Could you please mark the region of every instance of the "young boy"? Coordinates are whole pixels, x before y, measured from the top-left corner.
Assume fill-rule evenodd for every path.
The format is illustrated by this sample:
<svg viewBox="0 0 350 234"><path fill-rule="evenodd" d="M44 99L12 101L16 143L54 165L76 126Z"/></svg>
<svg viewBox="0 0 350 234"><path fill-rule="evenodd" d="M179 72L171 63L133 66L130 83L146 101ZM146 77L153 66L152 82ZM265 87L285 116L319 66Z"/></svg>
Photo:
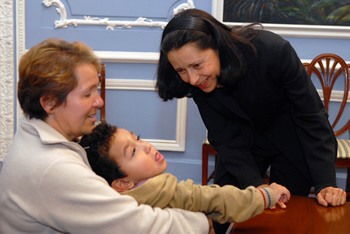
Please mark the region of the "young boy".
<svg viewBox="0 0 350 234"><path fill-rule="evenodd" d="M270 186L259 189L250 186L244 190L241 190L236 187L228 185L221 187L214 185L205 186L194 184L193 180L181 181L179 184L176 177L168 173L163 173L168 167L163 155L158 152L153 145L141 140L139 137L125 129L115 127L103 122L96 126L92 134L84 136L81 140L80 144L86 150L89 162L95 173L105 178L110 185L119 193L132 196L137 200L139 204L146 204L156 207L165 207L180 208L192 211L199 211L204 212L207 216L213 220L221 223L232 222L241 222L246 220L263 212L264 208L270 208L275 206L276 201L285 202L290 199L290 192L284 187L273 182Z"/></svg>

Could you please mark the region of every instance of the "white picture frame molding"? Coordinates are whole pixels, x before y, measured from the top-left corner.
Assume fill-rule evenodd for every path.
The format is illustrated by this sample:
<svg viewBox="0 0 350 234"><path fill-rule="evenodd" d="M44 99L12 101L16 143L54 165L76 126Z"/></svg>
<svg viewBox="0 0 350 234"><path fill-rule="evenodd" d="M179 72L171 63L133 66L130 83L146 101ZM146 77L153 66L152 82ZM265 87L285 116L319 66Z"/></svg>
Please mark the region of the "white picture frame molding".
<svg viewBox="0 0 350 234"><path fill-rule="evenodd" d="M175 136L175 140L153 139L142 139L154 145L158 150L179 151L185 151L186 132L187 112L187 98L183 98L177 100L176 132ZM146 91L155 91L155 81L151 80L133 79L123 79L117 78L119 79L106 79L106 89L113 90L124 90L141 91L139 90Z"/></svg>
<svg viewBox="0 0 350 234"><path fill-rule="evenodd" d="M20 59L25 52L25 4L25 0L16 0L16 70L18 71L18 68ZM23 112L17 99L17 92L14 97L16 101L16 129L18 129L20 124L20 119L23 115ZM18 78L18 72L17 74L16 79L13 79L13 83L17 86Z"/></svg>
<svg viewBox="0 0 350 234"><path fill-rule="evenodd" d="M14 4L12 0L0 0L0 33L1 31L0 40L0 163L4 159L9 149L13 139L14 131L14 69L14 37L14 16L13 12Z"/></svg>
<svg viewBox="0 0 350 234"><path fill-rule="evenodd" d="M350 39L350 26L335 26L313 25L308 25L286 24L269 24L263 23L264 29L271 31L282 36L293 37L300 37L323 38L331 38L346 39ZM212 15L218 20L229 26L246 24L248 23L223 22L223 16L224 0L212 0Z"/></svg>
<svg viewBox="0 0 350 234"><path fill-rule="evenodd" d="M176 133L175 140L151 139L143 139L146 141L154 145L158 150L179 151L185 151L186 133L187 111L187 98L177 99ZM100 58L102 62L127 63L149 63L154 64L158 63L158 61L160 54L157 52L131 52L109 51L95 51L95 54ZM110 78L106 80L106 89L115 90L132 90L155 91L155 80L132 79Z"/></svg>
<svg viewBox="0 0 350 234"><path fill-rule="evenodd" d="M79 25L105 25L107 30L114 30L115 27L123 28L142 27L159 27L164 28L168 22L159 21L155 21L142 17L140 17L134 21L123 21L109 20L109 18L101 18L88 16L84 16L84 19L68 19L66 9L63 3L59 0L45 0L42 2L46 7L50 7L53 5L57 6L56 10L61 15L60 20L55 20L55 27L57 28L61 27L62 28L66 28L70 25L74 25L76 27ZM173 15L181 11L186 9L195 8L192 0L187 0L187 3L183 3L179 5L173 9Z"/></svg>
<svg viewBox="0 0 350 234"><path fill-rule="evenodd" d="M57 11L60 15L60 20L55 20L55 28L66 28L70 25L74 25L76 27L80 25L87 25L106 26L106 30L113 30L117 27L121 28L144 27L159 27L164 28L168 22L154 21L141 17L134 21L112 21L107 18L102 19L95 17L85 16L84 19L68 19L66 9L60 0L44 0L42 3L47 7L56 6ZM154 145L158 150L179 151L185 151L186 133L187 109L187 98L177 100L176 133L175 140L154 139L143 139ZM100 58L102 62L129 63L157 63L159 58L159 53L149 52L133 52L111 51L95 51L95 54ZM131 80L116 78L110 79L106 79L106 89L115 90L140 90L155 91L155 85L154 81L138 79ZM187 3L182 3L173 9L173 15L183 10L191 8L195 8L194 4L192 0L187 0Z"/></svg>

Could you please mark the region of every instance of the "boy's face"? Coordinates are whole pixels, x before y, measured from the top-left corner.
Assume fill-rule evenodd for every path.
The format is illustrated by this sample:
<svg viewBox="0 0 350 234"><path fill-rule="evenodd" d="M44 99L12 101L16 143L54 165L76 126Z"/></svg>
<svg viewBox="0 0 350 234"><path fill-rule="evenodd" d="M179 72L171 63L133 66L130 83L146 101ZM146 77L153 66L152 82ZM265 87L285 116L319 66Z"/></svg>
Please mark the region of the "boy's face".
<svg viewBox="0 0 350 234"><path fill-rule="evenodd" d="M142 180L150 178L160 174L164 172L167 168L167 164L165 160L163 155L158 152L153 145L142 140L134 134L126 129L118 128L114 135L111 141L111 146L109 152L110 157L117 162L121 170L127 175L126 179L135 183L136 184Z"/></svg>

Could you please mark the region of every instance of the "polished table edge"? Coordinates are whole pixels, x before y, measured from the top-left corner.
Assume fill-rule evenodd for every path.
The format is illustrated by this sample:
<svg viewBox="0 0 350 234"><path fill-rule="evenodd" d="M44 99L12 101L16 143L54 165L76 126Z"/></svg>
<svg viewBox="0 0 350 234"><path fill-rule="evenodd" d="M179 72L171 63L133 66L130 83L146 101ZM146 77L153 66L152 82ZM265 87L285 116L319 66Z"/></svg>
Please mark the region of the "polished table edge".
<svg viewBox="0 0 350 234"><path fill-rule="evenodd" d="M350 202L346 202L345 205L336 207L324 207L318 204L316 198L310 197L292 196L290 200L287 204L287 209L282 209L276 205L276 210L265 209L263 213L252 218L244 222L238 223L234 223L232 230L228 233L271 233L276 232L285 233L332 233L334 231L338 231L334 233L350 233ZM332 229L333 231L327 232L327 229Z"/></svg>

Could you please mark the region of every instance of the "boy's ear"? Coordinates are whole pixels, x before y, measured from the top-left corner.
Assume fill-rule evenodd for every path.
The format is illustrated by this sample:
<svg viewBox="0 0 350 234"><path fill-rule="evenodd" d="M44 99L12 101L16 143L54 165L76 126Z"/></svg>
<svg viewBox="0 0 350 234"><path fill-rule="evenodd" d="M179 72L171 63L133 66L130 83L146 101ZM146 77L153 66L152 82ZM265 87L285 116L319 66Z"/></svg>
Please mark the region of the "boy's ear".
<svg viewBox="0 0 350 234"><path fill-rule="evenodd" d="M112 182L111 187L118 192L122 192L127 191L131 189L135 186L134 182L132 182L130 181L125 178L120 178L122 179L117 179Z"/></svg>

